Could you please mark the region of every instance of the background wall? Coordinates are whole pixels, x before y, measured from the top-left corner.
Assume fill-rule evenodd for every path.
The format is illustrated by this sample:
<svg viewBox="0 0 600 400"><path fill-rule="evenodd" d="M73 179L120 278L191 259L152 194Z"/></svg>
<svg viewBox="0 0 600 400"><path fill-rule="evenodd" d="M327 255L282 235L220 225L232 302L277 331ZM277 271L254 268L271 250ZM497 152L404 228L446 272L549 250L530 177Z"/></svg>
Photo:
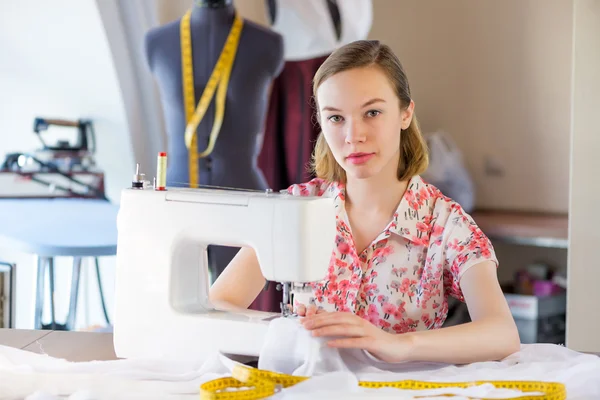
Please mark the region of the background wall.
<svg viewBox="0 0 600 400"><path fill-rule="evenodd" d="M600 109L600 3L596 0L578 0L575 4L574 60L573 65L573 92L571 183L569 265L569 287L577 289L568 291L567 308L567 345L574 350L600 352L600 313L597 308L600 303L600 292L597 285L600 280L600 264L595 250L600 242L600 232L596 227L600 225L600 214L593 211L597 208L600 191L597 181L600 170L600 130L597 116Z"/></svg>

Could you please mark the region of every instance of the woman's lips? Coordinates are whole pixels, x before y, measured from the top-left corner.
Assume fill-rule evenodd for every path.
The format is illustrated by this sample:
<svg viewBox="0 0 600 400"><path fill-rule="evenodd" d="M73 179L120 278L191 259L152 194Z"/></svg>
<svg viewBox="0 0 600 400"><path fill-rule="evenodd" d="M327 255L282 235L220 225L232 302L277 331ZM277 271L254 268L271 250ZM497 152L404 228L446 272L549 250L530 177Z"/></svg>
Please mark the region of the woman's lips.
<svg viewBox="0 0 600 400"><path fill-rule="evenodd" d="M356 165L363 164L370 160L374 155L374 153L351 153L347 158L348 162L349 162Z"/></svg>

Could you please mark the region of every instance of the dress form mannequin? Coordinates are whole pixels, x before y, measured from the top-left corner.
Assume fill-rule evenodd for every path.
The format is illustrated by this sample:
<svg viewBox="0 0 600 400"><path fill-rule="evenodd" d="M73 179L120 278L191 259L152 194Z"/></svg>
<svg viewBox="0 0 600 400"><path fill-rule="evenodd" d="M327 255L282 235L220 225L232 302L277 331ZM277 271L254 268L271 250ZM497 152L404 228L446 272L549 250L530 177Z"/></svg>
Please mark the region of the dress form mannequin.
<svg viewBox="0 0 600 400"><path fill-rule="evenodd" d="M268 185L256 162L262 143L264 121L267 110L270 84L279 74L283 66L283 40L278 33L248 21L244 21L236 56L229 81L223 123L212 153L204 158L199 158L199 185L205 185L249 189L267 189ZM182 69L180 35L180 20L150 30L145 36L145 53L149 67L157 82L165 117L168 142L167 186L187 187L190 181L187 149L184 138L187 123L185 113L182 83ZM224 45L234 20L236 11L231 0L195 0L190 19L195 97L194 105L198 103ZM209 259L212 277L215 280L237 252L238 248L218 246L209 246ZM215 120L214 97L197 129L198 154L207 149L209 136Z"/></svg>

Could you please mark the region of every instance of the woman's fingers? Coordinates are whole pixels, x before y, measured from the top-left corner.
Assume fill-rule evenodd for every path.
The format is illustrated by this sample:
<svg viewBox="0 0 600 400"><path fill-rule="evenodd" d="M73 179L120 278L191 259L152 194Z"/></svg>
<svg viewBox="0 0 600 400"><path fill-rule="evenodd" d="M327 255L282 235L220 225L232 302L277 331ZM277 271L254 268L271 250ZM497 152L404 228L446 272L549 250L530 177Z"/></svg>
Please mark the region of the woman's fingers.
<svg viewBox="0 0 600 400"><path fill-rule="evenodd" d="M309 305L306 309L306 315L307 317L313 315L317 314L318 311L316 306L314 305Z"/></svg>
<svg viewBox="0 0 600 400"><path fill-rule="evenodd" d="M323 313L325 314L318 313L310 318L306 318L302 323L306 329L313 329L320 328L325 326L334 325L362 325L366 322L363 319L353 314L344 312L337 312L333 313ZM310 315L305 315L308 317Z"/></svg>
<svg viewBox="0 0 600 400"><path fill-rule="evenodd" d="M299 316L306 316L306 312L307 312L306 308L303 304L299 304L297 305L296 306L296 314Z"/></svg>
<svg viewBox="0 0 600 400"><path fill-rule="evenodd" d="M363 326L353 325L340 324L338 325L333 325L327 326L313 330L312 333L313 336L326 337L330 337L334 336L339 337L361 337L365 336L365 330Z"/></svg>
<svg viewBox="0 0 600 400"><path fill-rule="evenodd" d="M325 313L326 311L312 304L308 306L303 305L305 304L299 304L299 303L294 307L295 313L299 316L306 317L315 315Z"/></svg>

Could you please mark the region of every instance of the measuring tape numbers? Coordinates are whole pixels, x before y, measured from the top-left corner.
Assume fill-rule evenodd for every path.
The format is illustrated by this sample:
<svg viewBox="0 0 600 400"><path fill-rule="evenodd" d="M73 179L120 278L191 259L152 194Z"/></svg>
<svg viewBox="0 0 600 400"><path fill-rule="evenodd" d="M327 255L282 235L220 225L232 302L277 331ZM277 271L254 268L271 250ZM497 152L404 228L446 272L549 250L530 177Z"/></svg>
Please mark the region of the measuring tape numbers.
<svg viewBox="0 0 600 400"><path fill-rule="evenodd" d="M208 381L200 386L200 400L252 400L266 398L275 394L284 388L288 388L308 379L308 377L288 375L249 367L244 365L236 365L232 372L232 376ZM567 400L565 384L552 382L530 381L498 381L494 380L486 381L458 382L433 382L410 380L388 382L368 381L359 381L359 387L370 388L381 388L386 387L407 390L418 390L452 388L466 388L486 384L491 384L498 389L510 389L522 391L526 394L509 399L528 400ZM493 397L497 400L502 398Z"/></svg>
<svg viewBox="0 0 600 400"><path fill-rule="evenodd" d="M181 44L183 97L186 119L185 142L189 155L189 187L199 187L199 171L198 160L211 154L219 134L223 121L227 90L232 67L236 56L240 37L243 26L243 21L237 13L223 49L213 70L197 106L195 104L195 94L190 21L191 9L183 17L180 24L180 38ZM207 148L199 154L196 130L202 120L215 93L217 89L216 101L215 122L211 131Z"/></svg>

